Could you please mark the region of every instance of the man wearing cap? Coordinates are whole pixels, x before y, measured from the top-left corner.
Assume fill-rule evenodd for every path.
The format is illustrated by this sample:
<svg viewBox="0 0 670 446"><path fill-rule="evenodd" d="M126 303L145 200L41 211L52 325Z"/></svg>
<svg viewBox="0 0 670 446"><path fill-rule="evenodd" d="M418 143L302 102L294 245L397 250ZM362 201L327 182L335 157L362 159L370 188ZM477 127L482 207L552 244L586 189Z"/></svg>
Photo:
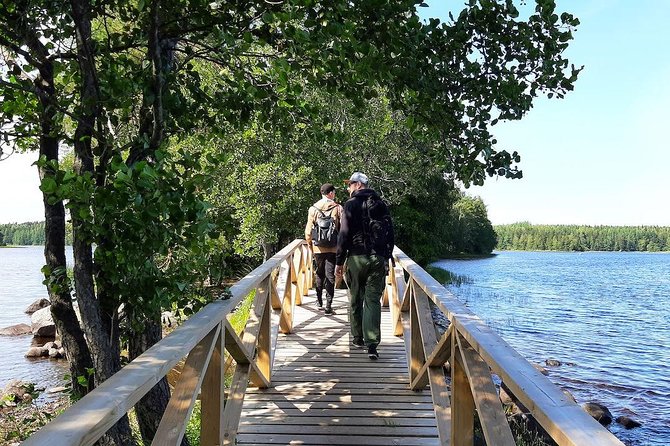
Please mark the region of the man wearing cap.
<svg viewBox="0 0 670 446"><path fill-rule="evenodd" d="M339 230L342 207L334 201L335 197L335 186L330 183L326 183L321 186L320 190L322 198L309 208L307 223L305 229L305 239L311 247L313 251L316 265L316 289L317 305L319 309L323 309L323 303L322 296L324 288L326 292L326 303L325 314L334 314L332 307L332 302L334 294L334 290L335 276L334 272L335 266L336 246L327 246L314 244L312 238L312 230L318 216L323 215L332 217L335 223L337 229Z"/></svg>
<svg viewBox="0 0 670 446"><path fill-rule="evenodd" d="M375 245L370 240L370 214L370 203L373 203L380 216L387 218L390 224L388 208L376 192L368 187L369 178L361 172L355 172L347 182L350 199L344 204L337 246L335 275L339 277L343 274L343 263L347 260L347 269L345 277L350 293L349 319L353 345L358 348L367 347L369 358L375 360L379 358L377 349L381 336L381 299L385 285L386 270L390 253L389 249L375 249ZM385 245L392 247L394 242L391 224Z"/></svg>

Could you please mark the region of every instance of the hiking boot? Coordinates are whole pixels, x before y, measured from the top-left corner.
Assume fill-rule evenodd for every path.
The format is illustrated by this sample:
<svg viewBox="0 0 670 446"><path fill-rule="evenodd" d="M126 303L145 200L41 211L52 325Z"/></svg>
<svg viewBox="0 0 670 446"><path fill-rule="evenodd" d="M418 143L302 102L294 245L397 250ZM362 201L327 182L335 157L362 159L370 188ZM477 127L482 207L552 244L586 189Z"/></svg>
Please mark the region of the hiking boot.
<svg viewBox="0 0 670 446"><path fill-rule="evenodd" d="M323 305L322 301L318 300L317 299L316 305L319 310L323 310Z"/></svg>
<svg viewBox="0 0 670 446"><path fill-rule="evenodd" d="M330 307L327 307L325 310L325 314L330 315L331 315L335 314L334 310Z"/></svg>
<svg viewBox="0 0 670 446"><path fill-rule="evenodd" d="M371 345L368 346L368 355L369 359L373 360L377 360L379 357L376 346L371 344Z"/></svg>
<svg viewBox="0 0 670 446"><path fill-rule="evenodd" d="M352 345L357 348L361 348L365 347L365 344L362 338L354 338L352 341Z"/></svg>

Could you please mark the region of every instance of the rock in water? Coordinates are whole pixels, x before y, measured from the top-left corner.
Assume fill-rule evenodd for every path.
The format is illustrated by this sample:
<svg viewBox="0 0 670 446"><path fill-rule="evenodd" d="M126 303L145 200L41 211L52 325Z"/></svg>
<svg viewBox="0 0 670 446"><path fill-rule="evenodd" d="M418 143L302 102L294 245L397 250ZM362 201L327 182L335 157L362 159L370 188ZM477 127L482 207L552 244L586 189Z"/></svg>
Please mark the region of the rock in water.
<svg viewBox="0 0 670 446"><path fill-rule="evenodd" d="M33 331L29 325L21 323L0 329L0 335L13 336L29 334Z"/></svg>
<svg viewBox="0 0 670 446"><path fill-rule="evenodd" d="M44 355L44 351L42 347L32 347L26 352L25 357L34 358L40 357Z"/></svg>
<svg viewBox="0 0 670 446"><path fill-rule="evenodd" d="M31 315L37 311L46 307L50 306L50 302L48 299L42 298L38 300L29 305L24 312L27 314Z"/></svg>
<svg viewBox="0 0 670 446"><path fill-rule="evenodd" d="M50 312L50 307L46 307L39 310L34 313L31 317L31 323L32 331L34 336L54 337L56 333L56 328Z"/></svg>
<svg viewBox="0 0 670 446"><path fill-rule="evenodd" d="M616 422L620 424L626 428L626 429L630 429L634 428L642 426L640 425L642 424L628 417L624 416L621 416L616 418Z"/></svg>
<svg viewBox="0 0 670 446"><path fill-rule="evenodd" d="M612 421L613 417L611 413L608 408L603 405L599 403L593 402L589 402L582 405L583 409L597 421L602 425L605 426L609 425Z"/></svg>

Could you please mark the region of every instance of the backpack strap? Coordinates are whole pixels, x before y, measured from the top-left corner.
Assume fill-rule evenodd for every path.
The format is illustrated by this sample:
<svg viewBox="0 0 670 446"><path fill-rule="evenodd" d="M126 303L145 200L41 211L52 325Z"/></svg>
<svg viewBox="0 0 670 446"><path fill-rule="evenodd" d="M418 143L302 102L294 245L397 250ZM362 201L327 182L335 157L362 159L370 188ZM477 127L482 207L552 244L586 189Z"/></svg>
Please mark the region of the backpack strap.
<svg viewBox="0 0 670 446"><path fill-rule="evenodd" d="M320 209L313 205L311 207L315 209L320 213L321 217L331 216L330 214L328 215L325 214L325 212L332 212L338 205L336 202L333 206L327 209Z"/></svg>

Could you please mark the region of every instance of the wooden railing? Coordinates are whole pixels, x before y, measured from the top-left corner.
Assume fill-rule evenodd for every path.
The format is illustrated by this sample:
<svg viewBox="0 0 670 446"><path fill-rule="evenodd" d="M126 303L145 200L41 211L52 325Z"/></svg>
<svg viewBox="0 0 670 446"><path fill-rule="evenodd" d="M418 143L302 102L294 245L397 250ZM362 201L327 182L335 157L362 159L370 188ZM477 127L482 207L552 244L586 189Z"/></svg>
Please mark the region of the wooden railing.
<svg viewBox="0 0 670 446"><path fill-rule="evenodd" d="M514 445L515 443L492 377L492 372L498 376L552 438L560 445L588 446L623 445L618 439L583 410L462 304L431 276L396 247L394 252L395 266L391 266L383 299L390 305L394 335L403 335L408 356L409 382L412 389L419 390L430 385L441 445L473 445L475 415L479 418L486 444L498 446ZM438 339L433 321L429 300L435 304L450 321L449 329ZM447 361L450 366L450 377L444 372Z"/></svg>
<svg viewBox="0 0 670 446"><path fill-rule="evenodd" d="M289 333L293 330L293 311L312 284L312 256L304 241L296 240L231 287L231 298L212 302L162 340L25 441L24 445L91 445L128 412L143 396L185 357L184 365L152 445L180 445L197 397L201 400L200 445L234 445L248 382L259 387L271 386L273 358L278 332ZM497 375L559 445L622 446L621 442L588 415L397 247L394 252L395 265L390 268L383 300L390 306L394 336L404 336L408 360L409 386L416 391L430 386L441 445L473 445L475 415L479 419L487 445L503 446L515 444L492 378L492 373ZM256 293L248 320L241 334L236 333L227 318L249 293ZM429 300L449 318L449 328L440 338L436 333ZM235 364L231 385L223 386L226 367ZM450 376L444 372L448 362L451 370Z"/></svg>
<svg viewBox="0 0 670 446"><path fill-rule="evenodd" d="M266 387L271 385L273 354L278 332L289 333L293 327L293 311L311 286L312 274L312 259L310 251L302 240L296 240L231 287L229 299L216 301L208 305L163 339L25 441L23 445L91 445L122 417L127 414L140 399L184 358L185 362L152 444L161 446L180 445L198 395L201 401L201 429L200 444L204 446L234 444L247 385L251 381L255 386ZM227 319L239 303L254 291L255 296L248 320L241 335L237 334ZM224 376L227 363L235 365L232 381L224 401ZM226 361L224 351L228 352L233 361Z"/></svg>

